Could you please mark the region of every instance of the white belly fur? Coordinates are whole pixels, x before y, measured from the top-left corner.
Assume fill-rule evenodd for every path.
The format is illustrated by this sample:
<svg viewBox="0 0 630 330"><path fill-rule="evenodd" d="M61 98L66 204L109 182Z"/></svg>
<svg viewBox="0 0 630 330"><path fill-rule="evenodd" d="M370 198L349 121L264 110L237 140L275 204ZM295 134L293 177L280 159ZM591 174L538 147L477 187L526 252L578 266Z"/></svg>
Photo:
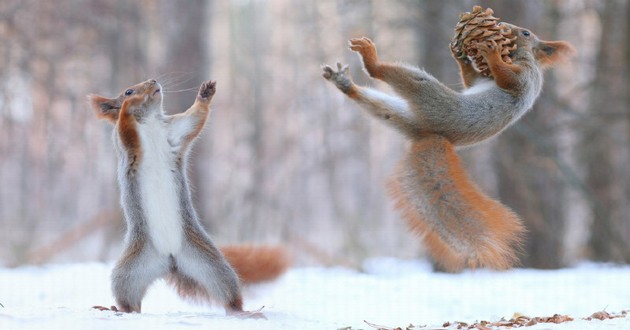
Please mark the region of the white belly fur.
<svg viewBox="0 0 630 330"><path fill-rule="evenodd" d="M494 80L487 79L482 81L475 84L469 88L463 90L462 94L466 95L470 95L484 92L493 88L498 88Z"/></svg>
<svg viewBox="0 0 630 330"><path fill-rule="evenodd" d="M140 125L140 134L142 149L142 157L139 170L139 179L142 203L150 237L157 251L162 254L175 254L181 249L183 232L179 204L178 188L172 171L173 157L170 146L167 140L167 129L161 121L153 118L147 118L147 122Z"/></svg>

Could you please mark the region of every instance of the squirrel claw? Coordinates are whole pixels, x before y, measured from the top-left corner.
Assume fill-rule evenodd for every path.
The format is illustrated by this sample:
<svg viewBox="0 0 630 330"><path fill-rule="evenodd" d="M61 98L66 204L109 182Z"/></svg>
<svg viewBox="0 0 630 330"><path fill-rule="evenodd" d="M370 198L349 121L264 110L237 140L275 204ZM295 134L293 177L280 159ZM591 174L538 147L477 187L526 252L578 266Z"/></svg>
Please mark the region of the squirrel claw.
<svg viewBox="0 0 630 330"><path fill-rule="evenodd" d="M376 77L378 74L377 69L379 60L378 59L377 50L375 45L370 39L366 37L360 38L349 39L349 48L354 51L360 54L363 60L364 66L365 68L372 77Z"/></svg>
<svg viewBox="0 0 630 330"><path fill-rule="evenodd" d="M360 38L354 38L349 40L349 48L354 51L363 54L363 52L368 52L374 50L375 50L375 46L373 42L368 38L367 37L364 37Z"/></svg>
<svg viewBox="0 0 630 330"><path fill-rule="evenodd" d="M117 307L113 305L110 307L109 308L104 306L96 305L98 306L93 306L92 309L95 309L101 311L108 311L119 312L118 308Z"/></svg>
<svg viewBox="0 0 630 330"><path fill-rule="evenodd" d="M251 311L232 311L228 313L228 315L238 317L236 318L245 319L262 319L266 320L268 318L261 312L264 307L264 306L257 310Z"/></svg>
<svg viewBox="0 0 630 330"><path fill-rule="evenodd" d="M216 91L216 81L207 81L201 84L198 95L201 99L206 99L214 95Z"/></svg>
<svg viewBox="0 0 630 330"><path fill-rule="evenodd" d="M481 55L485 57L489 55L494 53L499 54L499 49L498 45L495 40L490 40L489 43L485 42L477 42L473 45Z"/></svg>
<svg viewBox="0 0 630 330"><path fill-rule="evenodd" d="M338 72L342 73L343 74L347 74L349 70L349 66L347 65L343 65L342 63L338 62L337 63L337 68Z"/></svg>
<svg viewBox="0 0 630 330"><path fill-rule="evenodd" d="M323 65L322 68L323 72L322 76L326 79L329 80L334 79L332 80L337 80L336 78L339 76L347 76L347 75L349 71L349 66L338 62L336 65L337 69L337 71L336 72L333 68L328 65Z"/></svg>
<svg viewBox="0 0 630 330"><path fill-rule="evenodd" d="M332 77L334 73L334 71L331 67L327 65L323 65L322 67L323 73L322 75L325 79L330 80Z"/></svg>
<svg viewBox="0 0 630 330"><path fill-rule="evenodd" d="M323 65L322 68L323 72L322 75L325 79L329 80L335 84L338 88L344 92L348 92L352 88L353 84L349 74L349 66L338 62L336 65L337 70L327 65Z"/></svg>

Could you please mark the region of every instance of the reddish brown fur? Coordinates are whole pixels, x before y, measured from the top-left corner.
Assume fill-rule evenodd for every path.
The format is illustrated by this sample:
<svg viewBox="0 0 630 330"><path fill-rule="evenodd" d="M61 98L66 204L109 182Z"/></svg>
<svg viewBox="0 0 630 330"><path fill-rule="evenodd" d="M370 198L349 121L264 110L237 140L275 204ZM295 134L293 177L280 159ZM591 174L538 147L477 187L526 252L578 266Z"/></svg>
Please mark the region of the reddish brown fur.
<svg viewBox="0 0 630 330"><path fill-rule="evenodd" d="M406 79L408 82L408 86L414 86L416 83L415 78L407 74L407 69L399 65L380 61L377 54L377 50L375 44L369 39L364 37L362 38L350 39L350 49L359 53L363 59L365 71L373 78L388 81L387 77L397 77L397 80L401 80ZM356 86L353 85L350 93L346 91L343 93L345 93L352 98L356 98Z"/></svg>
<svg viewBox="0 0 630 330"><path fill-rule="evenodd" d="M290 262L287 253L283 248L270 246L238 245L226 246L220 248L225 258L239 276L241 283L246 285L270 281L276 279L284 273L288 267ZM199 302L212 302L213 298L209 292L195 281L179 272L172 272L167 277L167 282L173 285L179 295L184 298ZM212 249L206 246L202 237L197 234L190 234L187 238L206 253L211 255L214 254ZM242 297L239 296L226 307L234 311L242 311Z"/></svg>
<svg viewBox="0 0 630 330"><path fill-rule="evenodd" d="M235 270L243 284L252 284L274 280L286 271L290 263L289 258L285 250L279 247L267 246L239 245L221 247L220 249L229 263Z"/></svg>
<svg viewBox="0 0 630 330"><path fill-rule="evenodd" d="M211 303L214 301L211 294L195 280L179 272L171 272L166 276L166 281L174 287L178 295L183 298L190 301L195 302ZM225 307L228 314L235 314L243 312L243 301L242 296L239 295L229 302Z"/></svg>
<svg viewBox="0 0 630 330"><path fill-rule="evenodd" d="M135 169L140 160L142 153L141 143L137 125L138 124L133 114L133 108L143 102L143 96L138 95L124 101L119 114L117 128L120 139L126 150L130 160L131 160L130 169Z"/></svg>
<svg viewBox="0 0 630 330"><path fill-rule="evenodd" d="M123 254L117 263L117 264L121 265L128 264L138 256L142 251L146 242L144 237L142 237L129 243L131 244L125 249Z"/></svg>
<svg viewBox="0 0 630 330"><path fill-rule="evenodd" d="M382 70L380 67L381 63L379 63L378 59L377 50L372 41L366 38L362 38L358 39L350 39L350 49L360 53L362 57L364 62L364 66L366 70L371 77L380 79L382 76Z"/></svg>
<svg viewBox="0 0 630 330"><path fill-rule="evenodd" d="M171 272L166 276L166 281L174 287L178 295L183 298L193 302L211 302L212 300L210 293L201 285L193 279L185 275L180 272Z"/></svg>
<svg viewBox="0 0 630 330"><path fill-rule="evenodd" d="M460 75L463 84L465 88L471 87L475 79L479 74L472 65L469 59L463 59L462 61L458 60Z"/></svg>
<svg viewBox="0 0 630 330"><path fill-rule="evenodd" d="M442 137L435 135L431 135L412 142L412 145L389 184L389 190L399 210L414 232L423 237L432 256L448 270L457 270L466 266L473 267L488 267L498 269L506 269L517 261L517 250L525 230L517 216L503 205L482 193L468 177L452 144ZM440 224L445 228L440 231L412 204L413 188L409 185L419 185L423 183L409 180L408 175L416 177L434 176L435 181L443 182L439 190L424 186L419 189L431 192L430 197L433 201L427 204L442 218ZM437 150L445 153L445 158L434 159L432 164L425 159L432 159L425 154ZM474 222L464 222L459 218L448 218L462 215L473 218ZM461 210L451 212L450 209ZM454 246L453 241L459 243Z"/></svg>
<svg viewBox="0 0 630 330"><path fill-rule="evenodd" d="M288 258L282 248L243 246L233 246L224 248L227 262L233 264L234 271L227 265L221 252L217 250L198 224L196 219L185 221L184 231L188 242L193 246L198 258L217 267L216 275L222 277L209 287L218 286L221 290L221 301L224 305L228 314L241 317L264 318L258 311L244 313L239 281L236 275L240 275L242 282L246 284L272 280L281 275L288 266ZM88 100L99 118L104 119L116 125L115 130L120 146L129 158L129 172L135 170L142 154L138 120L142 122L142 115L153 108L147 106L149 100L162 111L161 106L161 94L155 97L161 87L154 79L126 88L115 100L95 95L89 95ZM183 122L170 122L176 125L180 124L181 133L187 135L178 137L184 141L178 140L180 150L187 150L187 144L191 143L203 128L209 112L209 104L215 92L215 82L208 81L202 84L194 104L184 113L172 116L161 116L166 120L187 120ZM175 257L171 255L171 268L166 280L172 284L181 296L199 301L211 302L213 298L207 287L195 280L196 274L185 274L179 269ZM130 238L129 245L117 265L131 265L142 252L146 242L145 233L137 233ZM144 290L137 300L133 292L125 299L118 301L121 312L140 312L140 302L144 294ZM112 283L134 284L133 279L124 274ZM132 306L127 302L133 300L139 301ZM135 268L144 266L136 263ZM102 310L107 308L97 307Z"/></svg>
<svg viewBox="0 0 630 330"><path fill-rule="evenodd" d="M95 112L97 117L100 119L104 119L114 124L118 121L119 111L124 101L129 98L144 94L148 92L147 88L148 88L146 81L138 84L128 87L115 98L108 98L93 94L88 95L87 97L91 107ZM125 95L125 91L129 89L135 90L133 95Z"/></svg>
<svg viewBox="0 0 630 330"><path fill-rule="evenodd" d="M527 53L533 54L537 63L535 65L544 70L569 59L576 52L572 45L565 41L541 41L534 34L523 28L509 24L505 24L509 26L517 37L516 42L518 47L512 56L519 58L517 61L511 64L504 62L499 52L499 48L494 41L491 45L484 42L477 43L475 47L483 54L489 66L495 81L499 87L513 93L518 94L520 84L521 74L524 69L519 61L523 61L522 54ZM474 68L468 58L459 58L456 53L451 49L460 69L460 73L465 87L467 88L471 86L476 78L480 75ZM522 34L525 30L530 34L526 36Z"/></svg>
<svg viewBox="0 0 630 330"><path fill-rule="evenodd" d="M399 66L400 65L380 61L378 57L376 46L370 39L363 37L363 38L350 39L350 49L359 53L363 59L364 67L367 72L372 78L384 80L385 76L395 76L399 78L407 76L406 69ZM408 77L411 85L415 82L413 77Z"/></svg>
<svg viewBox="0 0 630 330"><path fill-rule="evenodd" d="M517 48L511 55L513 64L503 62L496 43L478 44L477 48L488 64L497 86L488 85L470 94L481 95L490 101L482 112L478 110L477 96L469 97L467 93L460 94L448 88L422 70L399 64L380 62L373 42L365 37L350 40L350 49L360 54L368 74L389 84L400 98L360 92L364 88L355 86L348 74L348 67L338 63L336 71L328 66L323 67L323 76L334 83L339 89L362 105L375 117L386 121L412 140L412 145L389 187L398 207L414 232L422 235L435 259L448 269L455 270L466 266L505 269L517 261L517 251L525 229L516 215L500 203L484 195L468 177L452 145L471 145L492 137L510 125L529 109L539 95L543 80L543 69L564 60L573 53L573 48L566 42L542 42L530 31L509 24L516 37ZM472 87L477 79L485 79L467 58L461 58L454 52L465 87ZM454 115L448 120L442 119L446 112ZM512 94L513 99L507 101L506 92ZM404 99L408 107L400 105ZM469 125L476 120L480 125Z"/></svg>
<svg viewBox="0 0 630 330"><path fill-rule="evenodd" d="M209 241L203 235L200 231L195 228L191 224L187 223L186 225L185 232L186 239L195 247L197 248L207 256L213 259L220 259L221 257L219 254L220 252L208 244Z"/></svg>
<svg viewBox="0 0 630 330"><path fill-rule="evenodd" d="M559 63L565 62L569 58L575 54L575 49L572 45L567 42L563 41L540 41L538 46L534 50L534 54L537 60L540 64L543 69L549 68Z"/></svg>
<svg viewBox="0 0 630 330"><path fill-rule="evenodd" d="M509 64L504 62L497 46L490 48L486 45L481 43L477 46L480 53L485 54L485 58L491 71L497 86L505 90L510 91L515 93L518 92L518 87L520 83L519 76L523 69L520 65L514 64Z"/></svg>
<svg viewBox="0 0 630 330"><path fill-rule="evenodd" d="M118 111L106 111L102 108L106 107L110 107L113 109L119 108L121 106L116 104L117 99L111 99L93 94L91 94L87 97L91 107L94 111L97 117L97 118L106 120L113 124L117 121L118 117Z"/></svg>

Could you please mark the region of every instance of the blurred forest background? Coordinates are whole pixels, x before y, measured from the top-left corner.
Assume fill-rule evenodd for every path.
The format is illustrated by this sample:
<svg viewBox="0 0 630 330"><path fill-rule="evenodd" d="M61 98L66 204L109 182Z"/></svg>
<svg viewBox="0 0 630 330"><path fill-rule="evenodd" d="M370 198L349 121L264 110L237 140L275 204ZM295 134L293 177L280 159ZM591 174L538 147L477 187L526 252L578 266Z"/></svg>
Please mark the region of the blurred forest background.
<svg viewBox="0 0 630 330"><path fill-rule="evenodd" d="M89 92L112 97L129 85L154 77L165 86L165 107L171 113L179 112L191 105L202 80L218 80L211 119L194 151L191 171L196 204L207 228L219 243L252 242L281 243L291 248L298 264L358 266L363 258L375 256L423 258L422 245L407 230L386 196L384 183L406 145L399 135L368 116L321 77L320 64L349 63L356 81L387 90L387 86L369 80L361 70L358 56L347 49L347 39L366 35L375 40L382 58L419 65L456 90L461 88L456 66L447 48L460 12L470 11L474 3L493 8L497 18L532 29L540 38L569 40L579 52L572 62L546 73L545 90L532 111L498 138L461 152L474 179L487 192L517 211L529 229L522 266L556 269L583 260L630 262L630 3L621 0L499 1L232 0L226 1L1 0L0 9L0 263L9 266L31 263L116 259L125 230L120 212L110 125L97 120L84 99Z"/></svg>

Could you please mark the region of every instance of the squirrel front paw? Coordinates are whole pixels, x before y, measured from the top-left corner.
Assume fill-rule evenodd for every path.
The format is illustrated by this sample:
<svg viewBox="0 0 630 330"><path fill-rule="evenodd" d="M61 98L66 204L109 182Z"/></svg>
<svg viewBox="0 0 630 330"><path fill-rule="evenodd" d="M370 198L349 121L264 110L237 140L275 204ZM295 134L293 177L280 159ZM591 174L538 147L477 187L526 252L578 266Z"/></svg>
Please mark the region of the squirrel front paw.
<svg viewBox="0 0 630 330"><path fill-rule="evenodd" d="M485 58L487 59L495 56L500 58L499 46L498 45L494 40L489 40L489 42L478 42L474 44L474 48L476 48L479 53L480 54Z"/></svg>
<svg viewBox="0 0 630 330"><path fill-rule="evenodd" d="M360 54L362 58L365 69L370 76L374 78L378 78L382 75L379 69L379 63L376 47L374 43L370 39L366 37L349 39L349 48L354 51Z"/></svg>
<svg viewBox="0 0 630 330"><path fill-rule="evenodd" d="M351 91L354 85L349 73L349 65L343 65L338 62L336 72L334 69L327 65L322 66L323 73L322 76L326 79L332 82L336 85L338 89L347 94Z"/></svg>
<svg viewBox="0 0 630 330"><path fill-rule="evenodd" d="M449 48L454 59L464 64L470 64L472 63L466 53L457 48L456 44L452 42L449 44Z"/></svg>
<svg viewBox="0 0 630 330"><path fill-rule="evenodd" d="M215 93L216 91L216 81L206 81L200 86L197 98L201 100L202 101L209 101Z"/></svg>
<svg viewBox="0 0 630 330"><path fill-rule="evenodd" d="M374 43L370 39L366 37L360 38L349 39L349 48L354 51L359 53L363 57L364 61L376 62L378 59L376 47Z"/></svg>

